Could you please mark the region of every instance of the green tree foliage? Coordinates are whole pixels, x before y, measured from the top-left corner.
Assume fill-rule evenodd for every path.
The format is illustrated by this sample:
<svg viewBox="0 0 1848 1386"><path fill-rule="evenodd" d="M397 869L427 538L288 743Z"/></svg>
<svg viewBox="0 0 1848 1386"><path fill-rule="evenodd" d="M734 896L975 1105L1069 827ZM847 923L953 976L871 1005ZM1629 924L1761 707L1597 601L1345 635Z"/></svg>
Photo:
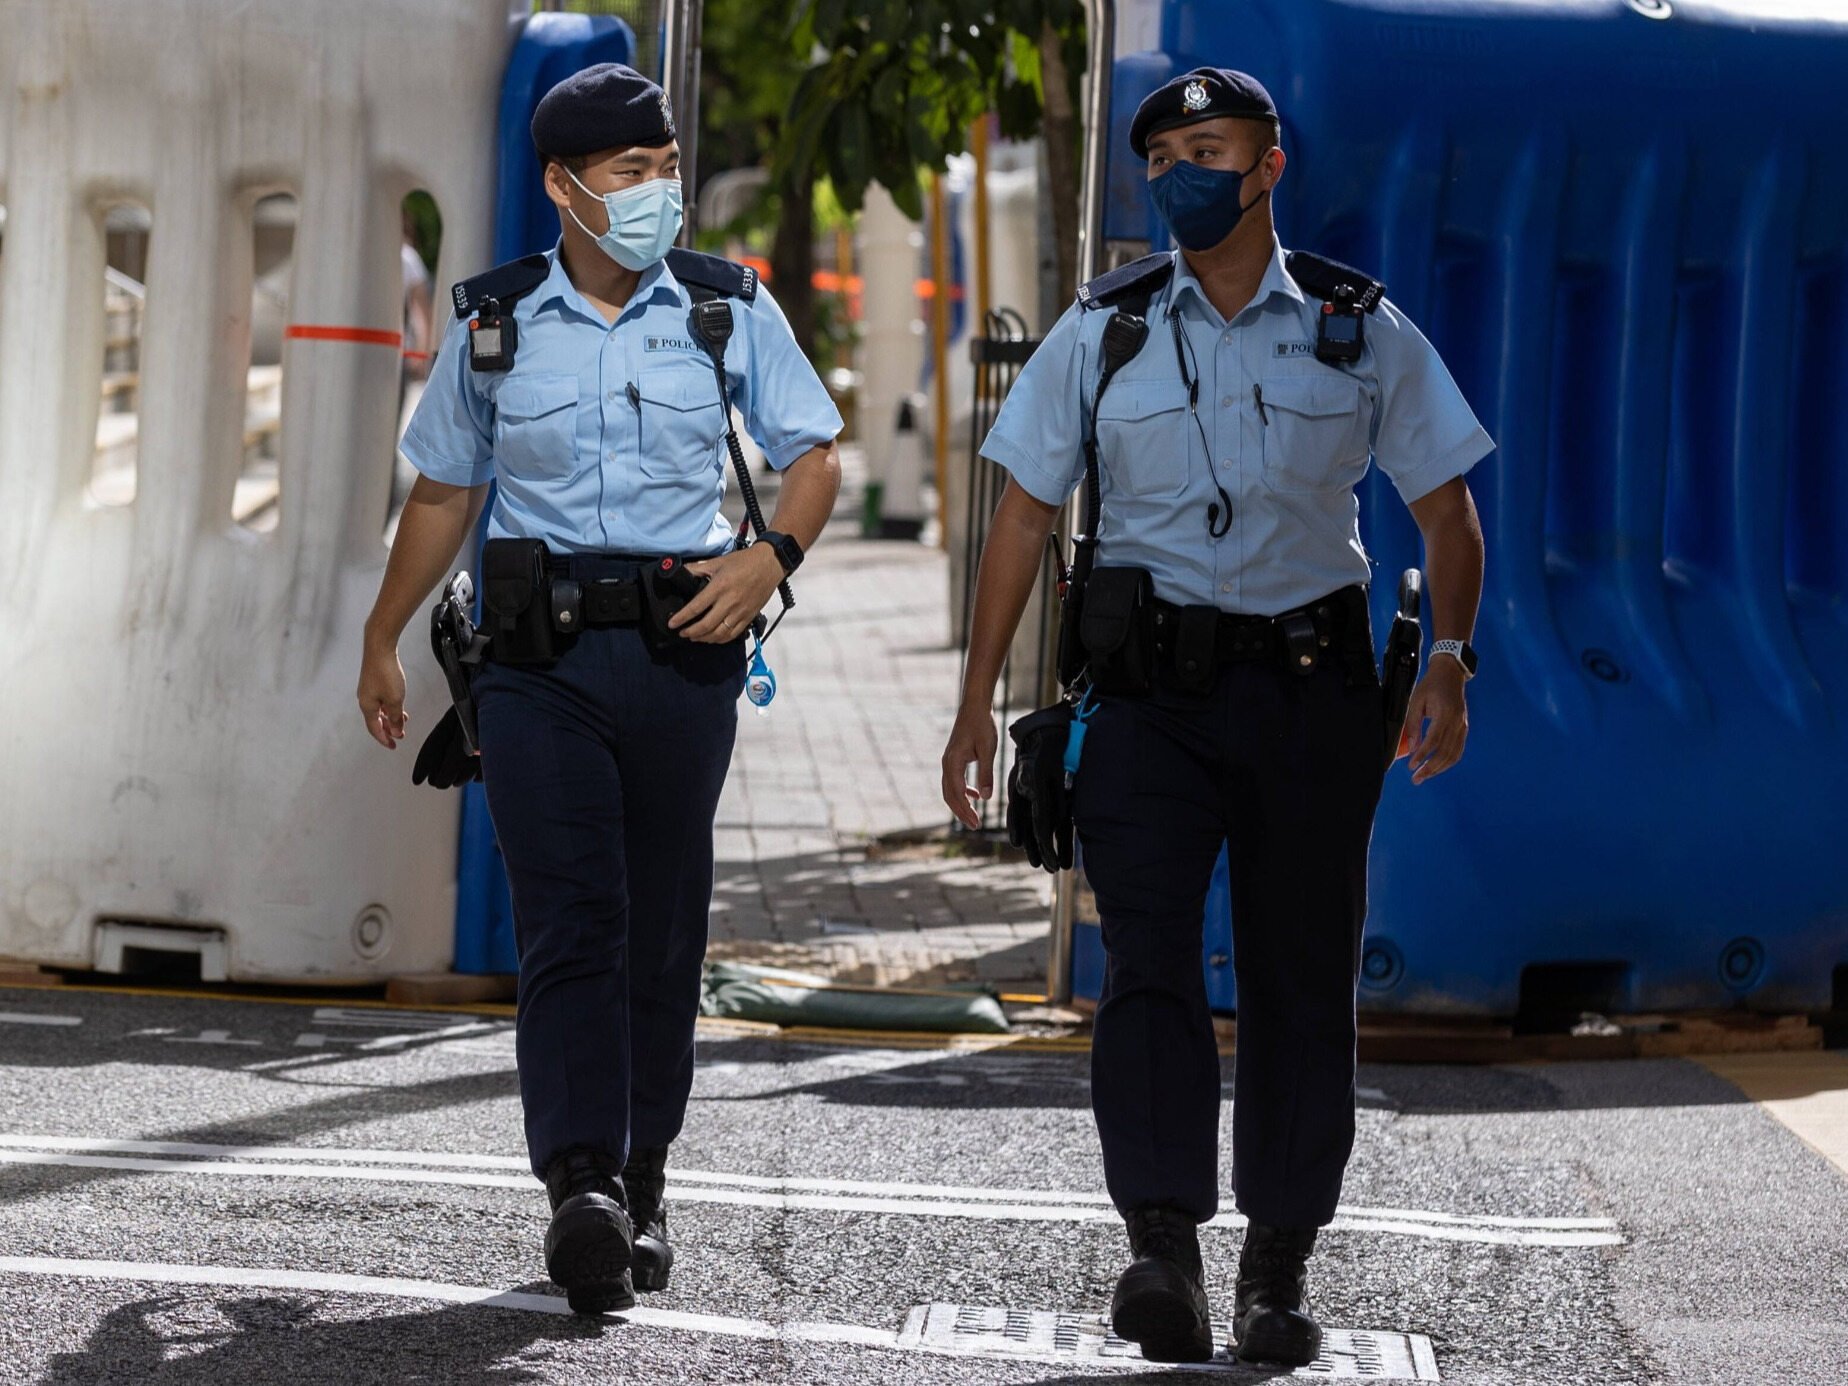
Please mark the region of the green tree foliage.
<svg viewBox="0 0 1848 1386"><path fill-rule="evenodd" d="M941 170L950 156L966 151L970 124L991 113L1005 138L1026 139L1038 134L1046 100L1042 43L1055 44L1073 83L1084 66L1083 15L1079 0L786 0L791 9L788 37L797 54L810 55L791 94L773 165L773 181L782 187L828 176L844 209L858 211L870 182L884 185L907 216L923 217L919 172Z"/></svg>

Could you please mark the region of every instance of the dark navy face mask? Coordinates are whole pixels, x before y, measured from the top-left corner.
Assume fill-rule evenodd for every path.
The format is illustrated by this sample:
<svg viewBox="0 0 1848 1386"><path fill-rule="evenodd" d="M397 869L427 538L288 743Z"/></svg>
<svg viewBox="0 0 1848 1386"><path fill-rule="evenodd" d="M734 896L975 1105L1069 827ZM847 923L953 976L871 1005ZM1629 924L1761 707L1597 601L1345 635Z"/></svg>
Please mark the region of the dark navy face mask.
<svg viewBox="0 0 1848 1386"><path fill-rule="evenodd" d="M1244 214L1268 193L1268 188L1249 204L1241 203L1241 182L1261 165L1269 149L1245 172L1214 170L1183 159L1148 185L1157 212L1180 246L1190 251L1206 251L1229 236Z"/></svg>

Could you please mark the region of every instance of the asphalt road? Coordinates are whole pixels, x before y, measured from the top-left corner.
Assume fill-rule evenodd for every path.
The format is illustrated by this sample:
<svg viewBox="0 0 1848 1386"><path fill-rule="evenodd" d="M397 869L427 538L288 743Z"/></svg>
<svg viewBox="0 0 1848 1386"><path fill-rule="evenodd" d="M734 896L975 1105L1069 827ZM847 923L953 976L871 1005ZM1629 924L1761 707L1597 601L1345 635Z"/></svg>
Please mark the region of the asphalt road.
<svg viewBox="0 0 1848 1386"><path fill-rule="evenodd" d="M826 1046L718 1033L703 1043L690 1123L671 1164L674 1285L627 1320L571 1318L542 1275L543 1192L523 1169L510 1023L500 1017L86 992L13 990L0 1004L0 1381L61 1383L432 1382L1051 1383L1101 1378L1255 1381L1266 1374L1221 1366L1219 1376L1159 1371L1115 1355L1095 1323L1126 1253L1120 1225L1104 1203L1082 1054ZM1312 1285L1320 1315L1348 1353L1334 1368L1467 1383L1841 1383L1848 1374L1848 1178L1727 1084L1692 1062L1667 1061L1504 1068L1369 1067L1342 1216L1320 1243ZM1229 1310L1239 1231L1229 1224L1204 1231L1214 1304Z"/></svg>

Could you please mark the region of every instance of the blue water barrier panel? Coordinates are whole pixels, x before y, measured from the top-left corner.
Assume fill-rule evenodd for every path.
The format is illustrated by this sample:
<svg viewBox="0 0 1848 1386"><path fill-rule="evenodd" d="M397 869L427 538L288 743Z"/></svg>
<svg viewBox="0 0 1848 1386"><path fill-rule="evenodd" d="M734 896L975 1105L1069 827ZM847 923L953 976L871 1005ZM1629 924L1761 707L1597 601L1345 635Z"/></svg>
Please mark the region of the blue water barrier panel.
<svg viewBox="0 0 1848 1386"><path fill-rule="evenodd" d="M1137 99L1172 74L1204 63L1245 68L1265 82L1281 105L1289 167L1276 198L1281 239L1366 268L1436 344L1499 447L1471 476L1490 555L1466 761L1444 777L1414 789L1402 762L1388 779L1374 840L1362 1004L1373 1009L1510 1014L1527 998L1640 1009L1746 1004L1759 1009L1825 1007L1848 950L1848 418L1835 399L1848 370L1848 112L1848 16L1800 18L1801 6L1682 0L1194 0L1164 7L1160 52L1122 58L1115 72L1106 233L1114 241L1161 237L1124 132ZM1374 630L1383 639L1398 572L1422 561L1417 530L1391 486L1375 475L1360 490L1361 533L1376 563ZM1206 958L1229 953L1230 910L1214 906L1206 918Z"/></svg>

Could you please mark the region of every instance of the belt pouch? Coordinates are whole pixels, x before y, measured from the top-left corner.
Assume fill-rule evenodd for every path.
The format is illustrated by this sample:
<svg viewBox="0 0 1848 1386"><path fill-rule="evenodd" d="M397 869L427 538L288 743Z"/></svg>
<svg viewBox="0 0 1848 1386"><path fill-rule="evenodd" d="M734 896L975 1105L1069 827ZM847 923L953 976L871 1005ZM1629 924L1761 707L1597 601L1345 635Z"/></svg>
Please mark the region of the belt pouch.
<svg viewBox="0 0 1848 1386"><path fill-rule="evenodd" d="M580 584L574 580L562 577L553 579L550 585L549 604L550 620L555 631L565 634L575 634L582 626L582 589Z"/></svg>
<svg viewBox="0 0 1848 1386"><path fill-rule="evenodd" d="M679 632L667 623L710 579L692 574L678 558L664 558L645 568L643 633L649 648L658 653L671 649L686 638Z"/></svg>
<svg viewBox="0 0 1848 1386"><path fill-rule="evenodd" d="M1180 609L1172 646L1172 678L1177 691L1193 695L1204 695L1212 690L1216 672L1215 654L1220 613L1215 606L1191 605Z"/></svg>
<svg viewBox="0 0 1848 1386"><path fill-rule="evenodd" d="M1136 696L1150 692L1155 659L1155 614L1152 579L1147 569L1104 566L1093 571L1086 586L1080 622L1081 639L1088 657L1092 683L1099 693Z"/></svg>
<svg viewBox="0 0 1848 1386"><path fill-rule="evenodd" d="M482 564L483 583L482 598L495 661L508 664L539 664L556 659L561 643L555 639L546 569L548 551L543 541L528 539L493 539L484 544Z"/></svg>
<svg viewBox="0 0 1848 1386"><path fill-rule="evenodd" d="M1314 673L1320 662L1323 637L1319 631L1315 620L1308 611L1296 611L1278 617L1276 623L1282 637L1287 665L1292 672L1305 676Z"/></svg>

